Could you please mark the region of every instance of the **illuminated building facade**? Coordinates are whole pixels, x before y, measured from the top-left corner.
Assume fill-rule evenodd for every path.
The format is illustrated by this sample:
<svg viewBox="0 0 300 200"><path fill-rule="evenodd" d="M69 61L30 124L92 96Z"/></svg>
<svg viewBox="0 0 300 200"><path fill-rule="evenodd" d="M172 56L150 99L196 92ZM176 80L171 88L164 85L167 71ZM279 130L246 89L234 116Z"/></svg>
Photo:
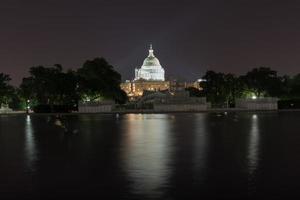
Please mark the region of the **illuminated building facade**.
<svg viewBox="0 0 300 200"><path fill-rule="evenodd" d="M138 80L157 81L165 81L165 72L161 65L160 64L159 60L155 57L153 47L152 49L152 45L150 45L149 53L148 57L144 60L143 64L140 69L135 69L135 79L133 80Z"/></svg>
<svg viewBox="0 0 300 200"><path fill-rule="evenodd" d="M143 96L144 91L166 91L164 90L173 91L184 90L185 88L192 87L202 90L200 86L200 81L198 81L187 83L188 82L166 81L165 78L165 72L161 65L159 61L154 55L152 46L151 44L149 51L149 56L145 59L141 68L135 70L135 77L133 81L128 80L120 85L121 89L126 92L130 100L133 100Z"/></svg>
<svg viewBox="0 0 300 200"><path fill-rule="evenodd" d="M126 82L121 84L121 89L125 91L130 98L135 97L140 97L143 95L144 91L158 91L169 90L170 86L170 82L168 81L147 81L139 80L137 81L126 81Z"/></svg>

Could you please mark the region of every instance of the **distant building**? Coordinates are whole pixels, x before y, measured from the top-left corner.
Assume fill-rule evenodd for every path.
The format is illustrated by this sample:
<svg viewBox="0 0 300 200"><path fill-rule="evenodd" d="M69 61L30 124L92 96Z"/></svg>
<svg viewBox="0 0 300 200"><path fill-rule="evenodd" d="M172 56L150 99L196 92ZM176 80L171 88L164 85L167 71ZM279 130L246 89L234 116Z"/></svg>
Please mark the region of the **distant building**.
<svg viewBox="0 0 300 200"><path fill-rule="evenodd" d="M147 81L140 80L136 81L128 81L124 83L121 84L121 89L125 91L129 97L140 97L143 95L144 91L156 91L169 90L170 86L170 82L168 81Z"/></svg>
<svg viewBox="0 0 300 200"><path fill-rule="evenodd" d="M139 80L154 81L165 81L165 72L161 65L160 64L159 60L155 57L153 47L152 49L152 45L150 45L149 53L148 57L144 60L143 64L140 69L135 69L135 81Z"/></svg>
<svg viewBox="0 0 300 200"><path fill-rule="evenodd" d="M130 100L134 100L143 96L144 91L164 91L166 90L171 91L184 90L185 88L192 87L202 90L200 85L200 81L191 82L189 83L185 82L171 81L165 81L165 70L161 65L158 59L154 56L154 51L151 44L150 46L149 53L148 57L144 60L143 64L140 69L135 69L135 77L133 81L128 80L121 84L121 89L126 92Z"/></svg>

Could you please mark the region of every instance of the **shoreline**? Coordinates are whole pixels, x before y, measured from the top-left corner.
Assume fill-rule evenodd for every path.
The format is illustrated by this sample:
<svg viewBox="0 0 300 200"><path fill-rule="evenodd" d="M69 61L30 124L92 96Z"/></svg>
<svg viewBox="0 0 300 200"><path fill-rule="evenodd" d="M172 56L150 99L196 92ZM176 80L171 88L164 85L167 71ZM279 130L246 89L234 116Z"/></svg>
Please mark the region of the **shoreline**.
<svg viewBox="0 0 300 200"><path fill-rule="evenodd" d="M60 113L27 113L24 111L15 111L4 113L0 113L0 115L85 115L110 114L158 114L187 113L218 113L227 112L231 113L238 112L300 112L300 109L288 109L268 110L254 110L242 109L238 109L232 108L234 109L230 109L226 108L228 109L212 109L197 111L163 111L143 110L125 110L121 111L101 112L91 112L87 113L83 112Z"/></svg>

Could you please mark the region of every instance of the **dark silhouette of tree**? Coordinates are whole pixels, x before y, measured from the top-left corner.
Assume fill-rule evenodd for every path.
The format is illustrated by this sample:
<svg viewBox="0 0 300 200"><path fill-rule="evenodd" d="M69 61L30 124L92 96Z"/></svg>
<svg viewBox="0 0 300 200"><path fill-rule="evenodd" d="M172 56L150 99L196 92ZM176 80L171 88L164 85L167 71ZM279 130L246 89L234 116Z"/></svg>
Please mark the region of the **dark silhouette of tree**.
<svg viewBox="0 0 300 200"><path fill-rule="evenodd" d="M229 106L235 103L235 99L242 96L243 88L244 90L244 85L240 79L234 75L232 74L217 73L213 71L207 71L203 78L204 79L206 80L202 85L208 101L212 102L213 105L220 106Z"/></svg>
<svg viewBox="0 0 300 200"><path fill-rule="evenodd" d="M300 74L298 74L296 75L289 80L289 87L290 89L289 94L290 94L289 96L293 98L299 98L300 100Z"/></svg>
<svg viewBox="0 0 300 200"><path fill-rule="evenodd" d="M31 76L24 78L20 86L20 94L24 102L25 101L35 102L40 105L50 105L51 107L55 105L77 105L79 100L88 97L92 100L102 97L116 100L119 103L124 103L127 99L126 93L120 89L121 75L112 69L114 68L110 65L103 59L95 59L91 61L86 61L82 68L78 69L78 71L70 71L64 72L61 65L57 64L52 67L47 67L41 66L31 67L29 71Z"/></svg>
<svg viewBox="0 0 300 200"><path fill-rule="evenodd" d="M14 89L10 84L9 86L9 81L11 80L10 76L2 73L0 73L0 107L4 104L8 104L11 99L13 94L14 94Z"/></svg>
<svg viewBox="0 0 300 200"><path fill-rule="evenodd" d="M224 93L226 97L226 101L228 106L233 106L235 103L236 98L239 98L243 96L243 92L245 89L245 85L241 79L233 74L225 74L224 79L225 84L224 87L225 92Z"/></svg>
<svg viewBox="0 0 300 200"><path fill-rule="evenodd" d="M283 88L282 86L283 80L279 77L277 76L277 72L266 67L258 67L260 68L255 68L247 73L246 75L241 77L244 82L247 86L247 88L253 92L257 97L268 96L279 96L283 91L282 92Z"/></svg>
<svg viewBox="0 0 300 200"><path fill-rule="evenodd" d="M102 99L113 99L120 103L127 101L127 96L125 92L120 89L121 75L113 69L113 66L108 63L104 58L96 58L93 60L89 60L85 62L82 68L78 69L77 73L79 77L79 90L82 98L87 97L91 100Z"/></svg>
<svg viewBox="0 0 300 200"><path fill-rule="evenodd" d="M59 74L57 79L58 81L56 85L57 87L57 93L56 97L57 97L56 101L59 102L66 104L72 105L73 104L77 104L80 97L78 91L78 77L75 71L69 70L68 72Z"/></svg>
<svg viewBox="0 0 300 200"><path fill-rule="evenodd" d="M76 104L78 100L78 97L76 89L78 81L75 73L71 71L64 73L62 70L62 66L57 64L53 67L43 67L45 66L31 67L30 70L30 77L24 78L20 86L22 97L23 95L24 99L35 100L40 104L54 105L55 104L66 104L70 105L72 104Z"/></svg>
<svg viewBox="0 0 300 200"><path fill-rule="evenodd" d="M223 73L217 73L213 71L207 71L203 78L207 81L203 83L203 88L206 95L208 101L212 102L212 104L223 104L226 100L226 98L224 94L224 82L225 82Z"/></svg>

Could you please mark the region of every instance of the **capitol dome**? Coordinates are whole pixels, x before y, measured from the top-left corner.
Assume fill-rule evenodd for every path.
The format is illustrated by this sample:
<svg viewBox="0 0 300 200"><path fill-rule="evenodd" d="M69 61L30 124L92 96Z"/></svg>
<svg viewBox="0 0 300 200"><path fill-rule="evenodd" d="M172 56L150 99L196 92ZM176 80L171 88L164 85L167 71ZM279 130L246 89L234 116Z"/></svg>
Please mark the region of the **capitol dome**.
<svg viewBox="0 0 300 200"><path fill-rule="evenodd" d="M144 66L150 67L148 66L161 66L159 60L154 56L152 46L150 48L148 57L144 60L142 68Z"/></svg>
<svg viewBox="0 0 300 200"><path fill-rule="evenodd" d="M152 45L150 45L149 53L148 57L144 60L143 64L140 69L135 69L135 80L140 80L140 79L144 80L159 81L164 81L165 79L165 72L160 63L158 59L155 57L153 47L152 49Z"/></svg>

